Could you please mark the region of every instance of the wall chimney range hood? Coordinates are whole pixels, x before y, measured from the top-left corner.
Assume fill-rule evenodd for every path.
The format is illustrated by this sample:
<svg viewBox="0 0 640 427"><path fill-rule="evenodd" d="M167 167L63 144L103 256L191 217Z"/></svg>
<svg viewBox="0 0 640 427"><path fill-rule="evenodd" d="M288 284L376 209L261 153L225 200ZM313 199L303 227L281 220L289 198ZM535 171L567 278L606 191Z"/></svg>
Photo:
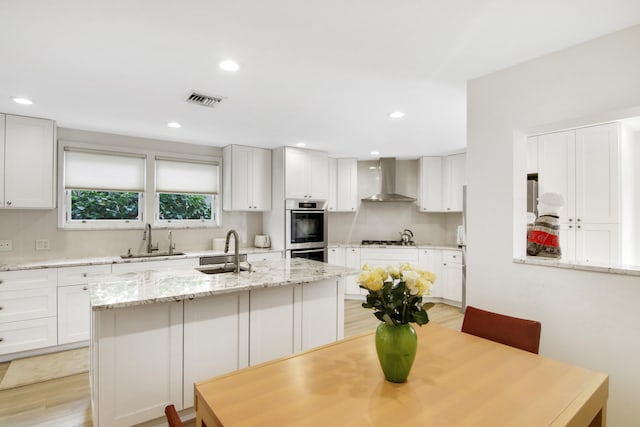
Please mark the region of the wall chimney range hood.
<svg viewBox="0 0 640 427"><path fill-rule="evenodd" d="M372 196L360 199L364 202L413 202L417 199L402 195L395 192L396 180L396 159L391 157L387 157L379 159L380 179L381 187L380 192Z"/></svg>

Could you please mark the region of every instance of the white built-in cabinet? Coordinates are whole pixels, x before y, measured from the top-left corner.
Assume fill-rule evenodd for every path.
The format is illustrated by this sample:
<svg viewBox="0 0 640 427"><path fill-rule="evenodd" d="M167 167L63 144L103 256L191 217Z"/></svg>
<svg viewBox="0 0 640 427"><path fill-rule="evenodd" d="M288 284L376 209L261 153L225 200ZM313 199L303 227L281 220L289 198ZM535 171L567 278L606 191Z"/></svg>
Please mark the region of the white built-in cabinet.
<svg viewBox="0 0 640 427"><path fill-rule="evenodd" d="M539 196L548 191L562 194L565 200L565 205L560 212L560 244L564 259L577 262L614 265L618 263L620 258L620 156L619 125L614 123L588 127L536 136L538 149Z"/></svg>
<svg viewBox="0 0 640 427"><path fill-rule="evenodd" d="M358 210L357 170L357 159L347 158L329 158L329 196L327 206L327 211L332 212L354 212Z"/></svg>
<svg viewBox="0 0 640 427"><path fill-rule="evenodd" d="M223 148L223 208L227 211L267 211L271 209L271 150L238 145L230 145Z"/></svg>
<svg viewBox="0 0 640 427"><path fill-rule="evenodd" d="M55 208L55 123L50 120L20 116L0 114L0 207L18 209L50 209Z"/></svg>
<svg viewBox="0 0 640 427"><path fill-rule="evenodd" d="M358 270L361 270L360 254L361 250L360 247L344 247L334 246L328 248L327 263L342 266ZM357 275L352 275L344 277L345 285L345 292L350 299L355 296L364 295L364 291L359 286L357 282Z"/></svg>
<svg viewBox="0 0 640 427"><path fill-rule="evenodd" d="M38 269L30 270L0 272L0 355L57 345L57 302L57 275L55 269Z"/></svg>
<svg viewBox="0 0 640 427"><path fill-rule="evenodd" d="M198 381L227 373L249 366L248 352L249 344L249 292L239 292L184 301L184 369L183 374L184 408L193 407L193 384Z"/></svg>
<svg viewBox="0 0 640 427"><path fill-rule="evenodd" d="M193 407L193 388L194 382L336 341L344 337L344 288L340 279L327 279L307 284L265 288L248 291L177 301L97 311L93 312L93 332L91 345L92 375L93 420L95 426L129 426L163 416L165 405L174 404L177 410Z"/></svg>
<svg viewBox="0 0 640 427"><path fill-rule="evenodd" d="M458 304L462 302L462 253L458 250L442 250L442 257L443 262L442 267L442 298Z"/></svg>
<svg viewBox="0 0 640 427"><path fill-rule="evenodd" d="M57 269L57 303L58 345L89 340L90 336L90 315L91 311L88 284L89 276L111 273L111 265L97 265L90 266L64 267Z"/></svg>
<svg viewBox="0 0 640 427"><path fill-rule="evenodd" d="M285 189L285 199L303 199L328 200L329 196L329 170L328 157L326 152L302 149L290 147L284 147Z"/></svg>
<svg viewBox="0 0 640 427"><path fill-rule="evenodd" d="M441 157L422 157L419 161L419 210L422 212L461 212L463 200L462 189L466 182L465 153Z"/></svg>
<svg viewBox="0 0 640 427"><path fill-rule="evenodd" d="M436 279L431 288L429 294L423 299L428 300L432 298L443 298L443 275L442 273L443 269L442 250L438 249L422 248L418 250L418 265L423 269L430 271L435 275Z"/></svg>

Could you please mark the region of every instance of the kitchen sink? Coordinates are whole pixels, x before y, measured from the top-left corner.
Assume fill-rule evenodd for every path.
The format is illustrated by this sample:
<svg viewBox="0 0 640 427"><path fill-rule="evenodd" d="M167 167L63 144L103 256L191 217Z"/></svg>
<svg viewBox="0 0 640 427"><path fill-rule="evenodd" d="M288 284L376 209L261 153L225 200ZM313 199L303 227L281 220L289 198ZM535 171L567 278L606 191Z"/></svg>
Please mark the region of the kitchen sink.
<svg viewBox="0 0 640 427"><path fill-rule="evenodd" d="M167 251L161 251L163 252L144 253L134 254L130 253L119 256L123 259L149 258L161 257L174 256L184 255L184 252L174 251L170 253Z"/></svg>

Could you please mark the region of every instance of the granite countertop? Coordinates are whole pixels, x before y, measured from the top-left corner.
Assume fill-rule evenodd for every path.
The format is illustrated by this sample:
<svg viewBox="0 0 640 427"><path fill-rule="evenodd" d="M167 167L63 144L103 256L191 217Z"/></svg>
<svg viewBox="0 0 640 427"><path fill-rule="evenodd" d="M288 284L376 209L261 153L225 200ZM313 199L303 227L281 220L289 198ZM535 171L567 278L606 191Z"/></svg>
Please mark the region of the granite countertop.
<svg viewBox="0 0 640 427"><path fill-rule="evenodd" d="M5 271L26 270L30 269L67 267L110 264L118 264L170 260L193 258L198 258L202 256L223 255L224 251L208 250L200 251L181 251L182 255L153 256L149 257L131 258L123 258L119 256L103 257L71 258L66 258L47 260L32 261L28 262L11 264L0 264L0 272ZM269 248L244 247L246 248L241 248L240 253L246 254L272 252L282 252L282 250L277 250Z"/></svg>
<svg viewBox="0 0 640 427"><path fill-rule="evenodd" d="M94 276L89 279L89 287L92 310L103 310L202 297L261 288L309 283L332 278L358 274L359 270L298 258L274 261L260 261L252 264L252 272L226 273L209 275L196 270L152 271Z"/></svg>

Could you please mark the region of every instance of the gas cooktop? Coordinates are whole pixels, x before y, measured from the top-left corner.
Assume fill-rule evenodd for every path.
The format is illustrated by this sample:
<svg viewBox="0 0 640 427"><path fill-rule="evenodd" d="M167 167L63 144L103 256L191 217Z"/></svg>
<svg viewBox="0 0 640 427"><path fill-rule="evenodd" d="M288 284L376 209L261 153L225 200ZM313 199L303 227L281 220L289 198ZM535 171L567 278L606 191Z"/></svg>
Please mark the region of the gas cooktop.
<svg viewBox="0 0 640 427"><path fill-rule="evenodd" d="M415 242L412 241L408 242L404 242L400 240L362 240L361 244L366 246L369 245L374 245L397 246L415 246Z"/></svg>

